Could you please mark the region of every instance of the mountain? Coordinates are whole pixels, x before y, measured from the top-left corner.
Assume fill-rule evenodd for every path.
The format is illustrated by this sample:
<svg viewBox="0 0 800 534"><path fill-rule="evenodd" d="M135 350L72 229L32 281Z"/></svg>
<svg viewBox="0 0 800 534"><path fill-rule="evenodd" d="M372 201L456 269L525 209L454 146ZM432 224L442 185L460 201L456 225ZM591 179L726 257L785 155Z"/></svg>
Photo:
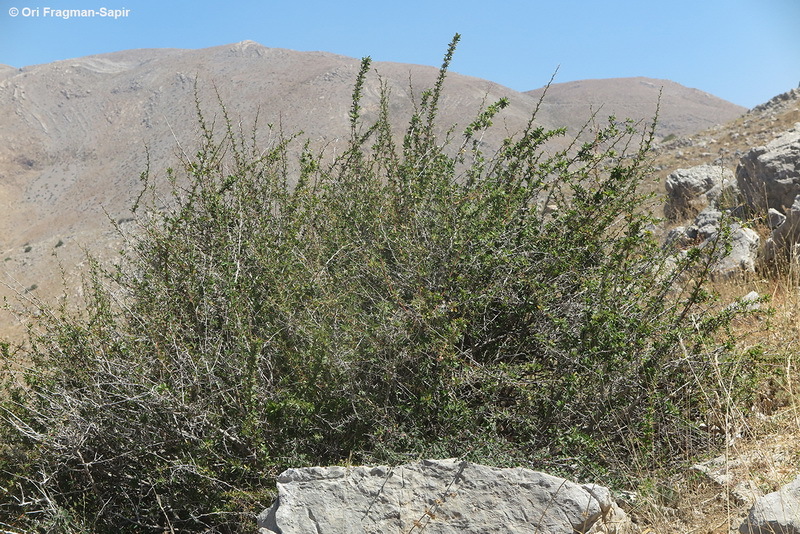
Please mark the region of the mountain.
<svg viewBox="0 0 800 534"><path fill-rule="evenodd" d="M583 80L564 83L552 84L547 88L541 88L525 93L538 99L547 92L542 108L548 115L556 117L562 121L562 125L574 128L582 127L590 113L597 112L598 118L605 120L609 115L615 115L618 119L627 118L650 121L658 109L658 122L657 135L662 138L688 135L731 120L747 112L746 108L731 103L699 90L685 87L672 81L638 77L626 78Z"/></svg>
<svg viewBox="0 0 800 534"><path fill-rule="evenodd" d="M121 245L110 222L130 219L130 207L141 188L140 175L149 162L155 177L163 177L165 168L177 165L179 153L192 154L200 135L197 123L196 98L208 119L221 128L220 99L230 117L248 132L258 115L260 142L267 143L283 133L302 131L297 147L306 139L333 155L349 137L349 104L360 60L322 52L300 52L265 47L250 40L235 44L199 50L149 49L123 51L21 68L0 66L0 203L0 242L6 287L0 287L0 294L47 300L56 295L80 293L79 273L87 251L110 259ZM655 110L659 86L664 86L658 134L662 137L690 133L734 117L744 109L701 92L667 82L638 78L621 80L596 80L551 85L535 123L548 128L567 126L574 134L601 102L607 102L599 116L650 117ZM487 147L498 146L503 137L522 131L539 101L541 90L521 93L486 80L449 73L440 107L440 124L458 124L455 134L468 125L483 106L507 96L510 104L483 140ZM390 110L400 133L413 111L411 100L434 83L438 70L434 67L381 62L374 65L363 91L362 107L366 121L377 115L381 82L390 89ZM0 331L16 318L0 311Z"/></svg>
<svg viewBox="0 0 800 534"><path fill-rule="evenodd" d="M304 138L336 148L336 142L349 136L349 102L360 61L327 53L305 53L266 48L252 42L201 50L135 50L58 62L0 73L0 179L4 193L19 200L3 214L0 228L3 244L40 238L58 228L63 232L84 228L85 221L101 214L100 205L115 217L124 216L139 182L139 174L145 167L146 146L156 171L175 163L175 147L190 151L197 138L194 87L197 78L199 98L210 119L221 113L213 91L217 90L231 117L251 123L257 112L262 125L279 123L289 134L302 129ZM504 117L509 133L522 129L535 103L530 97L487 81L451 74L442 106L442 120L466 126L485 98L490 102L507 95L512 103ZM392 90L392 112L404 118L410 116L409 95L411 88L417 96L434 81L437 70L431 67L382 63L374 65ZM367 119L377 112L379 81L373 74L366 85L363 105Z"/></svg>

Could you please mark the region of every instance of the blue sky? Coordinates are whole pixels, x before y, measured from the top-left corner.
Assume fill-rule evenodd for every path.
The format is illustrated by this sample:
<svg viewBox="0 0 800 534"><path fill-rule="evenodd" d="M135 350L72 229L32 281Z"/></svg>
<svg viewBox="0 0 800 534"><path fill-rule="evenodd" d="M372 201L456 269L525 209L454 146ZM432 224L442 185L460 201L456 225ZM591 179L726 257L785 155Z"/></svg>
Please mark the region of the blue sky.
<svg viewBox="0 0 800 534"><path fill-rule="evenodd" d="M521 91L542 87L558 66L557 83L581 79L639 76L669 79L750 108L794 87L800 82L800 0L519 0L403 1L231 0L227 2L194 1L102 0L0 0L0 63L18 67L132 48L203 48L251 39L269 47L327 51L354 57L369 55L378 60L437 65L453 33L463 34L453 67L454 71L491 80ZM65 19L44 14L46 9L96 9L129 9L127 16Z"/></svg>

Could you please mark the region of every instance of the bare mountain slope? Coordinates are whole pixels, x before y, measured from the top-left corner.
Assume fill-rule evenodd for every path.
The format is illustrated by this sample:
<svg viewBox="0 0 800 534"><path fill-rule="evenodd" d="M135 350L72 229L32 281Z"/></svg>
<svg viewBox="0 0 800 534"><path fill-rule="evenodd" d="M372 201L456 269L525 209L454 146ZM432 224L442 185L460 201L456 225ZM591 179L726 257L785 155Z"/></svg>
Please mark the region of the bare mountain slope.
<svg viewBox="0 0 800 534"><path fill-rule="evenodd" d="M598 116L604 119L610 115L625 118L651 120L655 113L660 94L659 126L657 132L660 137L689 135L696 132L733 119L743 114L747 109L698 90L685 87L673 81L637 77L629 78L586 80L555 84L549 87L542 109L550 115L562 119L564 125L574 128L580 127L592 111L598 111ZM543 88L525 93L538 98L545 92Z"/></svg>
<svg viewBox="0 0 800 534"><path fill-rule="evenodd" d="M178 144L190 151L194 143L196 116L193 91L196 77L199 81L200 100L211 116L218 112L213 91L216 86L232 117L251 120L258 111L261 123L281 123L288 132L303 131L306 138L329 143L348 134L349 99L360 61L327 53L303 53L267 48L249 41L240 44L195 51L171 50L136 50L40 65L0 75L0 183L7 194L18 197L18 202L3 214L2 242L12 244L45 236L56 228L63 230L83 228L84 223L97 217L101 205L114 216L124 214L145 163L145 145L149 148L155 170L174 163L173 153ZM483 102L509 95L513 106L504 116L511 132L522 129L535 102L533 98L482 80L452 74L448 80L448 93L442 105L442 120L466 125ZM401 116L410 115L408 80L412 78L417 95L435 79L435 68L384 63L375 66L393 90L393 111ZM364 104L367 116L377 110L378 80L373 75L367 85Z"/></svg>
<svg viewBox="0 0 800 534"><path fill-rule="evenodd" d="M257 113L264 141L270 134L267 123L281 124L288 134L302 129L304 137L334 153L349 135L349 103L360 60L324 53L305 53L266 48L252 41L201 50L133 50L0 71L0 200L5 208L0 212L0 249L3 253L4 281L23 295L49 299L63 291L59 262L64 267L68 287L78 289L76 268L83 260L83 249L110 257L117 246L108 217L123 221L141 187L139 176L146 166L146 146L155 173L163 175L164 168L176 165L176 151L193 152L198 138L195 103L195 79L206 117L221 122L215 94L217 90L234 121L241 119L248 130ZM495 136L486 140L488 144L523 129L535 104L534 99L488 81L451 74L440 110L443 124L458 123L463 129L483 105L507 95L511 103ZM379 62L375 67L390 88L395 123L401 126L412 113L408 92L413 91L417 96L435 80L437 68ZM378 110L379 79L372 74L364 90L363 108L367 119ZM0 330L12 318L0 316ZM0 287L2 295L11 289Z"/></svg>
<svg viewBox="0 0 800 534"><path fill-rule="evenodd" d="M71 288L85 248L97 254L112 253L117 246L107 217L124 220L140 187L139 175L145 168L147 146L154 173L163 175L164 168L176 165L176 151L192 152L196 144L195 79L206 117L212 119L220 113L215 90L226 105L230 116L248 128L257 113L264 141L270 134L267 123L279 125L290 134L302 129L304 137L333 154L349 135L348 117L350 97L360 61L355 59L322 52L299 52L265 47L251 41L200 50L160 49L130 50L21 68L0 67L0 203L0 247L5 275L3 280L26 295L48 298L61 292L60 261ZM502 137L521 131L540 98L538 92L520 93L489 81L450 73L440 108L441 125L459 124L456 134L473 119L482 106L507 96L510 104L485 142L496 147ZM435 67L378 62L373 66L391 90L391 110L400 129L411 115L410 92L417 97L436 80ZM585 90L595 83L586 81L583 106L576 102L575 84L553 85L536 122L546 127L569 126L574 132L587 118L590 100ZM707 96L691 106L662 106L663 132L676 133L704 128L713 116L720 123L739 108ZM615 113L620 117L652 116L657 94L649 89L623 101L613 100ZM366 118L376 115L380 79L371 73L362 100ZM597 102L617 97L616 93L598 92ZM679 95L694 92L676 85L669 86ZM619 82L619 93L640 83ZM0 317L0 331L9 319ZM685 96L675 102L689 102Z"/></svg>

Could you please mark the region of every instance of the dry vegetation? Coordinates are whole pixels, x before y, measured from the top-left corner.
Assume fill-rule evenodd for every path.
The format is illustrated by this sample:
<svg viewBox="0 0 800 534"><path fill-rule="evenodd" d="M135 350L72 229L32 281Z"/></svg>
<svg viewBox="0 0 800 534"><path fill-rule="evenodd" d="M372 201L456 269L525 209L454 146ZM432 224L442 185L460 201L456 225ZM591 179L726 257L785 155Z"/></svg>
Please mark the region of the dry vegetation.
<svg viewBox="0 0 800 534"><path fill-rule="evenodd" d="M709 451L705 459L717 479L689 466L675 473L656 476L652 480L652 492L632 507L633 512L652 533L682 532L704 534L738 532L738 527L745 518L755 496L775 491L800 474L800 377L797 346L800 340L800 268L797 264L763 267L757 274L712 285L723 305L752 291L769 298L758 313L732 322L739 353L758 351L763 378L747 412L724 412L727 424L713 426L710 430L726 433L726 446L720 450ZM660 147L655 159L659 180L654 184L657 194L662 196L664 179L674 169L712 163L735 169L738 157L752 147L764 145L800 121L800 91L795 90L780 96L735 120L685 139L681 138L665 143ZM644 473L643 479L654 477L653 473ZM769 233L762 228L762 239Z"/></svg>
<svg viewBox="0 0 800 534"><path fill-rule="evenodd" d="M737 351L760 351L764 380L760 383L750 411L743 413L735 411L722 411L727 423L711 427L709 431L724 432L727 438L723 449L709 451L705 458L700 457L697 462L708 466L710 474L689 465L671 474L643 473L644 488L651 488L630 509L639 520L645 532L660 533L727 534L737 532L756 496L776 491L800 474L800 377L797 348L800 337L800 293L796 276L787 275L725 282L715 285L724 303L755 290L770 297L769 309L736 321L732 325L738 339Z"/></svg>

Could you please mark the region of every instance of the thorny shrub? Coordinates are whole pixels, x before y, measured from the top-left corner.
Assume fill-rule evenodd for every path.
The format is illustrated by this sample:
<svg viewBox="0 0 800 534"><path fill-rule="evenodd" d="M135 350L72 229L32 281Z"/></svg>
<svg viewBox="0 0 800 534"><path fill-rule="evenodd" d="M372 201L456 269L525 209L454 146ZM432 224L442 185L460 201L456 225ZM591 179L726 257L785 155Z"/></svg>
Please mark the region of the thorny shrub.
<svg viewBox="0 0 800 534"><path fill-rule="evenodd" d="M292 165L293 138L285 138L265 150L227 116L221 131L199 115L203 143L178 171L169 173L174 196L166 209L158 209L147 191L137 205L138 231L130 236L133 248L118 268L95 265L87 279L87 301L81 314L47 309L47 328L33 335L23 357L4 345L8 366L28 362L22 384L5 375L0 416L0 521L9 528L81 532L243 531L253 528L252 514L270 503L274 477L286 467L347 462L400 462L426 456L459 457L495 465L523 465L575 476L624 480L631 465L660 465L693 455L713 437L699 428L711 409L718 377L742 365L730 355L726 331L731 312L711 315L704 283L711 254L696 250L672 261L647 230L652 221L636 186L647 178L652 127L642 135L632 123L611 119L604 128L588 127L563 151L546 150L549 141L566 133L537 127L535 109L526 128L489 155L481 150L480 136L509 103L504 98L485 107L459 137L435 123L446 74L458 37L449 48L435 85L420 97L401 144L392 134L388 89L383 88L377 121L365 125L359 105L371 62L364 58L353 92L349 148L333 160L306 147Z"/></svg>

